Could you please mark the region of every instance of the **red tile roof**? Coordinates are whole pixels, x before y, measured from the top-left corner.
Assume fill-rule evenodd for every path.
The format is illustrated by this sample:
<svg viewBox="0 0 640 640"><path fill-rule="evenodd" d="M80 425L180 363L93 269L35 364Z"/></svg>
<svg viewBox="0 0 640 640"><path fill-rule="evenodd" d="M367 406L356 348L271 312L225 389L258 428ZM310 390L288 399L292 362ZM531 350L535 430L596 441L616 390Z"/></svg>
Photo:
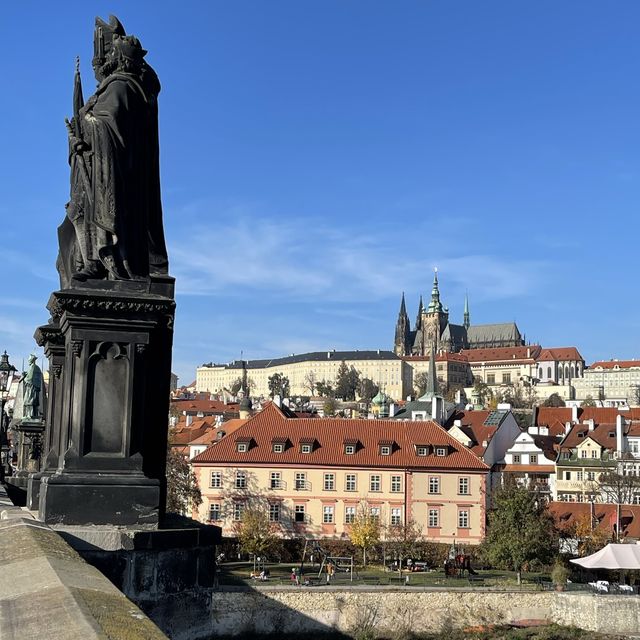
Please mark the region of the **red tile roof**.
<svg viewBox="0 0 640 640"><path fill-rule="evenodd" d="M188 427L180 427L170 430L170 444L172 447L188 445L193 440L203 435L208 431L213 429L213 421L204 419L195 421Z"/></svg>
<svg viewBox="0 0 640 640"><path fill-rule="evenodd" d="M587 503L559 502L549 502L549 508L560 531L570 532L575 524L582 518L589 518L591 513L591 505ZM620 515L620 527L622 536L636 539L640 538L640 505L622 505ZM597 521L597 528L605 530L611 533L617 518L616 511L617 505L605 503L594 503L593 508L593 513Z"/></svg>
<svg viewBox="0 0 640 640"><path fill-rule="evenodd" d="M640 360L612 360L608 361L598 361L593 363L589 365L589 369L594 369L598 367L605 369L612 369L617 366L621 369L627 368L640 367Z"/></svg>
<svg viewBox="0 0 640 640"><path fill-rule="evenodd" d="M560 348L544 348L536 359L539 361L584 361L584 360L576 347L562 347Z"/></svg>
<svg viewBox="0 0 640 640"><path fill-rule="evenodd" d="M344 419L328 418L287 418L275 404L271 403L237 430L233 437L226 437L217 444L194 458L193 464L212 463L295 465L316 465L327 466L447 469L458 469L488 471L487 466L434 421L399 423L393 420ZM425 457L416 455L415 445L430 445L447 447L449 453L445 456L435 456L433 450ZM272 452L273 438L286 438L291 444L283 453ZM299 445L300 441L312 437L317 443L311 454L301 453ZM361 443L355 454L344 454L344 439L354 439ZM393 441L397 444L391 455L380 455L379 446L381 441ZM254 443L247 452L238 452L236 444L240 440Z"/></svg>
<svg viewBox="0 0 640 640"><path fill-rule="evenodd" d="M553 436L563 436L565 431L565 424L572 421L572 409L567 407L546 407L540 406L535 409L535 426L548 426L549 434Z"/></svg>
<svg viewBox="0 0 640 640"><path fill-rule="evenodd" d="M460 420L462 425L459 429L472 440L473 444L469 447L476 455L481 456L484 454L486 447L483 442L489 443L498 428L498 425L485 425L484 423L492 411L486 410L475 410L471 411L455 411L446 423L446 427L451 430L456 420Z"/></svg>
<svg viewBox="0 0 640 640"><path fill-rule="evenodd" d="M529 362L535 360L541 349L540 345L529 345L531 346L476 349L462 350L460 353L466 357L469 362L500 362L507 361L512 362L525 361Z"/></svg>
<svg viewBox="0 0 640 640"><path fill-rule="evenodd" d="M468 362L467 357L461 353L445 352L444 351L436 354L436 362L445 361ZM405 361L430 361L430 355L426 355L424 356L401 356L401 359Z"/></svg>
<svg viewBox="0 0 640 640"><path fill-rule="evenodd" d="M238 403L227 403L217 400L178 399L171 402L171 405L181 412L185 411L189 413L196 413L200 412L207 414L238 413Z"/></svg>
<svg viewBox="0 0 640 640"><path fill-rule="evenodd" d="M563 441L561 447L563 450L575 448L589 437L603 447L609 450L616 450L615 424L602 423L594 426L594 430L589 430L589 425L580 423L576 423L571 429ZM582 432L583 436L579 436Z"/></svg>

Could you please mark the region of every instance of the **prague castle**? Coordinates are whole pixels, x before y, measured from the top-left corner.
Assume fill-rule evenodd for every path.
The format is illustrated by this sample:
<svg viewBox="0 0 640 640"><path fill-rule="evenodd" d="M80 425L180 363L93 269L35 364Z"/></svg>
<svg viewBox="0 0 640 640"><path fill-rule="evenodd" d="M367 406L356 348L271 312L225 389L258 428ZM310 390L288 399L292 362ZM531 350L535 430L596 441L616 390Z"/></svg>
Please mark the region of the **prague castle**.
<svg viewBox="0 0 640 640"><path fill-rule="evenodd" d="M510 323L471 325L468 298L465 296L463 323L460 325L449 322L449 309L441 304L437 273L437 269L434 276L431 300L425 309L421 296L415 327L411 329L403 293L395 332L394 351L398 356L427 356L433 350L437 352L443 351L456 353L465 350L523 346L525 343L516 324Z"/></svg>

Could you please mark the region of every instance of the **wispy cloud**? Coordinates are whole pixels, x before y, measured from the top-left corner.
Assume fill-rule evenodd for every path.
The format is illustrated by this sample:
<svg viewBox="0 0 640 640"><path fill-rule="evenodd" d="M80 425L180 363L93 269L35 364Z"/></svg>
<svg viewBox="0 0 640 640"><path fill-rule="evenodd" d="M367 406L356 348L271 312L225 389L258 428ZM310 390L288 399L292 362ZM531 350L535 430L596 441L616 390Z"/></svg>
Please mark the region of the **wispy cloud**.
<svg viewBox="0 0 640 640"><path fill-rule="evenodd" d="M218 223L214 228L190 227L188 234L175 239L170 249L179 294L193 296L259 294L300 301L321 300L325 303L371 301L397 295L400 290L411 292L424 290L429 284L433 266L445 272L449 287L472 288L476 301L501 299L529 294L539 286L546 263L503 255L487 255L476 252L466 254L463 241L450 233L433 238L417 229L409 236L378 229L367 232L343 226L339 228L317 221L302 220L282 222L267 218L255 219L246 216L237 218L225 216L226 222ZM426 248L433 248L436 252L427 256Z"/></svg>

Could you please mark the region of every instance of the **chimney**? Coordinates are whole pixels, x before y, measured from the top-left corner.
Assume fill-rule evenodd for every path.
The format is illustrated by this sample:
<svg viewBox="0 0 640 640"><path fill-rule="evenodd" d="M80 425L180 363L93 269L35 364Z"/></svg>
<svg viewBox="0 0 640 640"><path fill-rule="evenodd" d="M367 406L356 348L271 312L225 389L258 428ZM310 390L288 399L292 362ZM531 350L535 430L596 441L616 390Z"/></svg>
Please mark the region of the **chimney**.
<svg viewBox="0 0 640 640"><path fill-rule="evenodd" d="M395 416L395 413L396 407L395 403L390 403L389 408L389 417L391 418Z"/></svg>
<svg viewBox="0 0 640 640"><path fill-rule="evenodd" d="M186 426L190 426L192 424L193 420L193 416L189 414L187 414L186 417Z"/></svg>
<svg viewBox="0 0 640 640"><path fill-rule="evenodd" d="M565 435L568 434L571 429L571 422L566 422L565 425Z"/></svg>
<svg viewBox="0 0 640 640"><path fill-rule="evenodd" d="M589 431L593 431L595 427L595 422L593 418L592 418L587 421Z"/></svg>
<svg viewBox="0 0 640 640"><path fill-rule="evenodd" d="M571 409L571 421L574 423L578 422L578 406L572 406Z"/></svg>
<svg viewBox="0 0 640 640"><path fill-rule="evenodd" d="M527 349L527 358L530 358L531 354L531 351L529 347Z"/></svg>
<svg viewBox="0 0 640 640"><path fill-rule="evenodd" d="M277 407L281 408L282 404L282 400L280 395L279 394L275 394L273 398L273 402Z"/></svg>
<svg viewBox="0 0 640 640"><path fill-rule="evenodd" d="M463 426L462 425L462 421L460 419L456 419L455 421L454 419L454 426L459 427Z"/></svg>
<svg viewBox="0 0 640 640"><path fill-rule="evenodd" d="M623 435L624 419L621 414L616 414L616 449L618 453L622 453L623 449Z"/></svg>
<svg viewBox="0 0 640 640"><path fill-rule="evenodd" d="M219 441L226 435L226 432L223 430L219 430L216 434L216 440Z"/></svg>

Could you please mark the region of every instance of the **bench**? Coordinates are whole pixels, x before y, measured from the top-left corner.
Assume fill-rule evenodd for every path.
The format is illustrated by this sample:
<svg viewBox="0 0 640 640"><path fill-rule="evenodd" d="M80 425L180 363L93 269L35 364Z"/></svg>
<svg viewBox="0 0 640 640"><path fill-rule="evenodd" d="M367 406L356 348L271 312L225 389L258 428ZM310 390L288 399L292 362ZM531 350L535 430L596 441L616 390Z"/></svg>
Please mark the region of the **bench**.
<svg viewBox="0 0 640 640"><path fill-rule="evenodd" d="M485 579L483 577L479 576L469 575L468 577L468 581L470 585L476 584L477 585L483 584L485 583Z"/></svg>

